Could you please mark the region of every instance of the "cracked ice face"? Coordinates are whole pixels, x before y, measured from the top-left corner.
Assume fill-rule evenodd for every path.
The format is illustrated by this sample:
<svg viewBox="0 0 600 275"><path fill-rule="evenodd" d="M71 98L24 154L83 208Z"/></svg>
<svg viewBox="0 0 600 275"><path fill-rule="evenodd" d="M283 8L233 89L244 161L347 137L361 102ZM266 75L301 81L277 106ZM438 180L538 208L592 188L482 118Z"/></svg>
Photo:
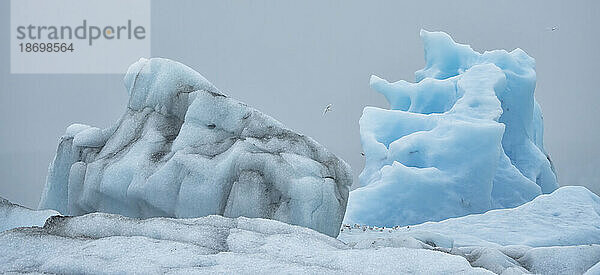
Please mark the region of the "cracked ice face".
<svg viewBox="0 0 600 275"><path fill-rule="evenodd" d="M176 62L164 59L143 59L131 66L124 80L130 97L126 112L114 127L102 130L92 127L79 125L71 126L61 140L56 157L52 164L40 208L52 208L66 214L75 215L97 211L121 214L133 217L196 217L217 214L234 217L241 216L269 218L309 227L332 236L337 236L345 210L351 178L349 166L310 138L289 130L276 120L223 94L202 76L188 67Z"/></svg>

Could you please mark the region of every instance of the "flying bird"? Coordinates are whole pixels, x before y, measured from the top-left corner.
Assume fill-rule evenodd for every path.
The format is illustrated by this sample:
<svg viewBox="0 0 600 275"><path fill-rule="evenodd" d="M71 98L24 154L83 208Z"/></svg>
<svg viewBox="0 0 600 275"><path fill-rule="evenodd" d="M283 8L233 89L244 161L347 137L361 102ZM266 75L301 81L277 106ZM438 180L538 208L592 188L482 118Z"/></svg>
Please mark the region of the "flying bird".
<svg viewBox="0 0 600 275"><path fill-rule="evenodd" d="M552 26L554 27L551 27L545 28L549 31L557 31L559 29L558 26Z"/></svg>
<svg viewBox="0 0 600 275"><path fill-rule="evenodd" d="M328 104L325 108L323 112L323 116L328 112L332 111L332 104L330 104L332 103Z"/></svg>

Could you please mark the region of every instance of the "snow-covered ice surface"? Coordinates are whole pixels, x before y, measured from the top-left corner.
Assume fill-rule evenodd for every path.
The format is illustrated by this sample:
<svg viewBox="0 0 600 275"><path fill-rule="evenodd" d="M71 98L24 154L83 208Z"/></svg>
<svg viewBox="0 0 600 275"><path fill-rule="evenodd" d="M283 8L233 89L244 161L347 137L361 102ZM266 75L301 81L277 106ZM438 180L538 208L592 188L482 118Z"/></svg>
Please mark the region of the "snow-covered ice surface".
<svg viewBox="0 0 600 275"><path fill-rule="evenodd" d="M584 187L574 186L566 186L558 189L551 194L539 196L532 201L515 208L492 210L485 213L450 219L439 222L428 222L423 224L390 228L378 228L354 225L344 226L338 238L351 246L365 248L369 247L398 246L419 248L425 245L435 249L464 257L475 267L482 267L498 274L518 274L525 273L552 274L582 274L600 261L600 198ZM598 267L594 267L588 274L598 274Z"/></svg>
<svg viewBox="0 0 600 275"><path fill-rule="evenodd" d="M53 210L41 210L43 211L32 210L27 208L10 202L4 198L0 197L0 232L14 228L21 227L37 226L41 226L45 224L46 219L52 216L57 215L61 214Z"/></svg>
<svg viewBox="0 0 600 275"><path fill-rule="evenodd" d="M440 222L430 222L414 226L414 229L436 232L454 237L459 245L471 245L488 242L504 245L525 245L537 247L541 246L595 244L600 244L600 198L584 187L576 186L565 186L548 195L542 195L530 202L513 209L504 209L492 210L483 214L479 214L445 220ZM469 236L461 238L463 234Z"/></svg>
<svg viewBox="0 0 600 275"><path fill-rule="evenodd" d="M417 83L402 81L390 83L375 76L371 77L371 87L385 96L390 104L390 110L366 106L360 121L361 140L366 159L365 167L360 176L361 187L351 192L344 222L383 226L410 225L485 212L491 209L516 207L543 193L550 193L558 187L552 165L543 145L543 121L540 107L534 98L536 76L534 59L518 48L512 51L496 50L479 54L466 45L456 43L446 33L421 31L421 36L424 42L426 67L416 72Z"/></svg>
<svg viewBox="0 0 600 275"><path fill-rule="evenodd" d="M119 273L156 274L160 273L247 274L308 274L388 273L403 274L408 273L431 274L492 274L483 269L471 267L465 258L437 251L399 247L387 247L379 249L353 249L340 241L312 230L271 220L241 217L233 219L220 216L213 216L191 219L156 218L141 220L105 213L96 213L75 217L52 217L43 228L19 228L0 233L0 272L30 272L84 274Z"/></svg>
<svg viewBox="0 0 600 275"><path fill-rule="evenodd" d="M92 212L113 213L131 217L170 217L189 218L218 214L230 217L242 216L267 218L308 227L331 236L337 236L344 214L352 179L349 166L312 139L288 129L276 120L223 94L202 76L185 65L170 60L154 58L149 60L142 59L130 67L124 81L130 97L126 113L113 127L102 129L79 124L70 125L60 141L56 156L51 166L39 208L56 210L67 215L79 215Z"/></svg>
<svg viewBox="0 0 600 275"><path fill-rule="evenodd" d="M273 220L256 218L211 216L187 219L159 218L139 219L104 213L95 213L74 217L54 216L48 219L43 227L22 227L0 232L0 273L15 272L66 273L73 274L122 273L177 273L304 274L308 273L347 274L385 273L404 274L522 274L526 273L551 274L597 274L600 260L600 198L583 187L563 187L549 195L543 195L517 208L494 210L485 213L407 227L383 228L356 226L345 226L337 239L333 238L310 229ZM11 219L23 219L37 214L29 211Z"/></svg>

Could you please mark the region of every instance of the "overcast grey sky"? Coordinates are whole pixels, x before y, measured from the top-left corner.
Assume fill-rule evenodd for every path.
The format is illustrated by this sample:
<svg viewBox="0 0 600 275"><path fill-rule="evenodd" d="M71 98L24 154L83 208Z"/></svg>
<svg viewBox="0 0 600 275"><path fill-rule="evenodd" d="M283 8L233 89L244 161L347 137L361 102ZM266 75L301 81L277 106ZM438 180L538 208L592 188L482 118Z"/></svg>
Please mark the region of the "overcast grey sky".
<svg viewBox="0 0 600 275"><path fill-rule="evenodd" d="M272 116L291 128L314 138L351 165L356 179L363 167L358 122L364 106L388 107L384 97L371 90L368 85L370 75L375 74L390 81L414 80L414 72L424 66L423 49L419 36L419 29L446 31L458 42L470 44L476 51L521 48L536 59L538 76L536 96L542 107L545 121L545 145L557 168L561 185L584 185L596 192L600 192L600 149L598 144L600 111L597 92L599 53L600 1L433 1L311 1L221 1L189 1L152 1L152 55L177 60L197 70L224 92ZM11 75L8 56L10 18L9 0L0 0L0 98L0 196L30 207L36 207L44 184L48 166L54 155L58 140L68 125L78 122L106 128L122 115L128 98L120 75ZM330 102L334 110L323 118L322 110ZM554 26L558 26L558 31L548 31Z"/></svg>

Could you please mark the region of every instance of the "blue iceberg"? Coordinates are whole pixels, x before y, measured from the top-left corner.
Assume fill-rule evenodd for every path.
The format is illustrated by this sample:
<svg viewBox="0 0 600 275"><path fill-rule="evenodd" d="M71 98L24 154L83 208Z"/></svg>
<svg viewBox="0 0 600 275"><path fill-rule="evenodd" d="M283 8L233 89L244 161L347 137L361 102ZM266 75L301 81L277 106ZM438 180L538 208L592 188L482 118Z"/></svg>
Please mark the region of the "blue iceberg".
<svg viewBox="0 0 600 275"><path fill-rule="evenodd" d="M535 61L521 49L511 51L497 50L478 53L469 46L456 43L446 33L421 31L425 51L426 67L416 72L416 83L401 81L391 83L376 76L371 77L370 86L386 97L390 104L390 110L366 106L360 121L361 140L366 159L365 167L360 176L361 187L351 192L344 222L384 226L409 225L484 212L491 209L515 207L527 202L543 193L550 193L558 187L556 176L551 161L543 146L543 118L541 109L534 97L536 80Z"/></svg>

